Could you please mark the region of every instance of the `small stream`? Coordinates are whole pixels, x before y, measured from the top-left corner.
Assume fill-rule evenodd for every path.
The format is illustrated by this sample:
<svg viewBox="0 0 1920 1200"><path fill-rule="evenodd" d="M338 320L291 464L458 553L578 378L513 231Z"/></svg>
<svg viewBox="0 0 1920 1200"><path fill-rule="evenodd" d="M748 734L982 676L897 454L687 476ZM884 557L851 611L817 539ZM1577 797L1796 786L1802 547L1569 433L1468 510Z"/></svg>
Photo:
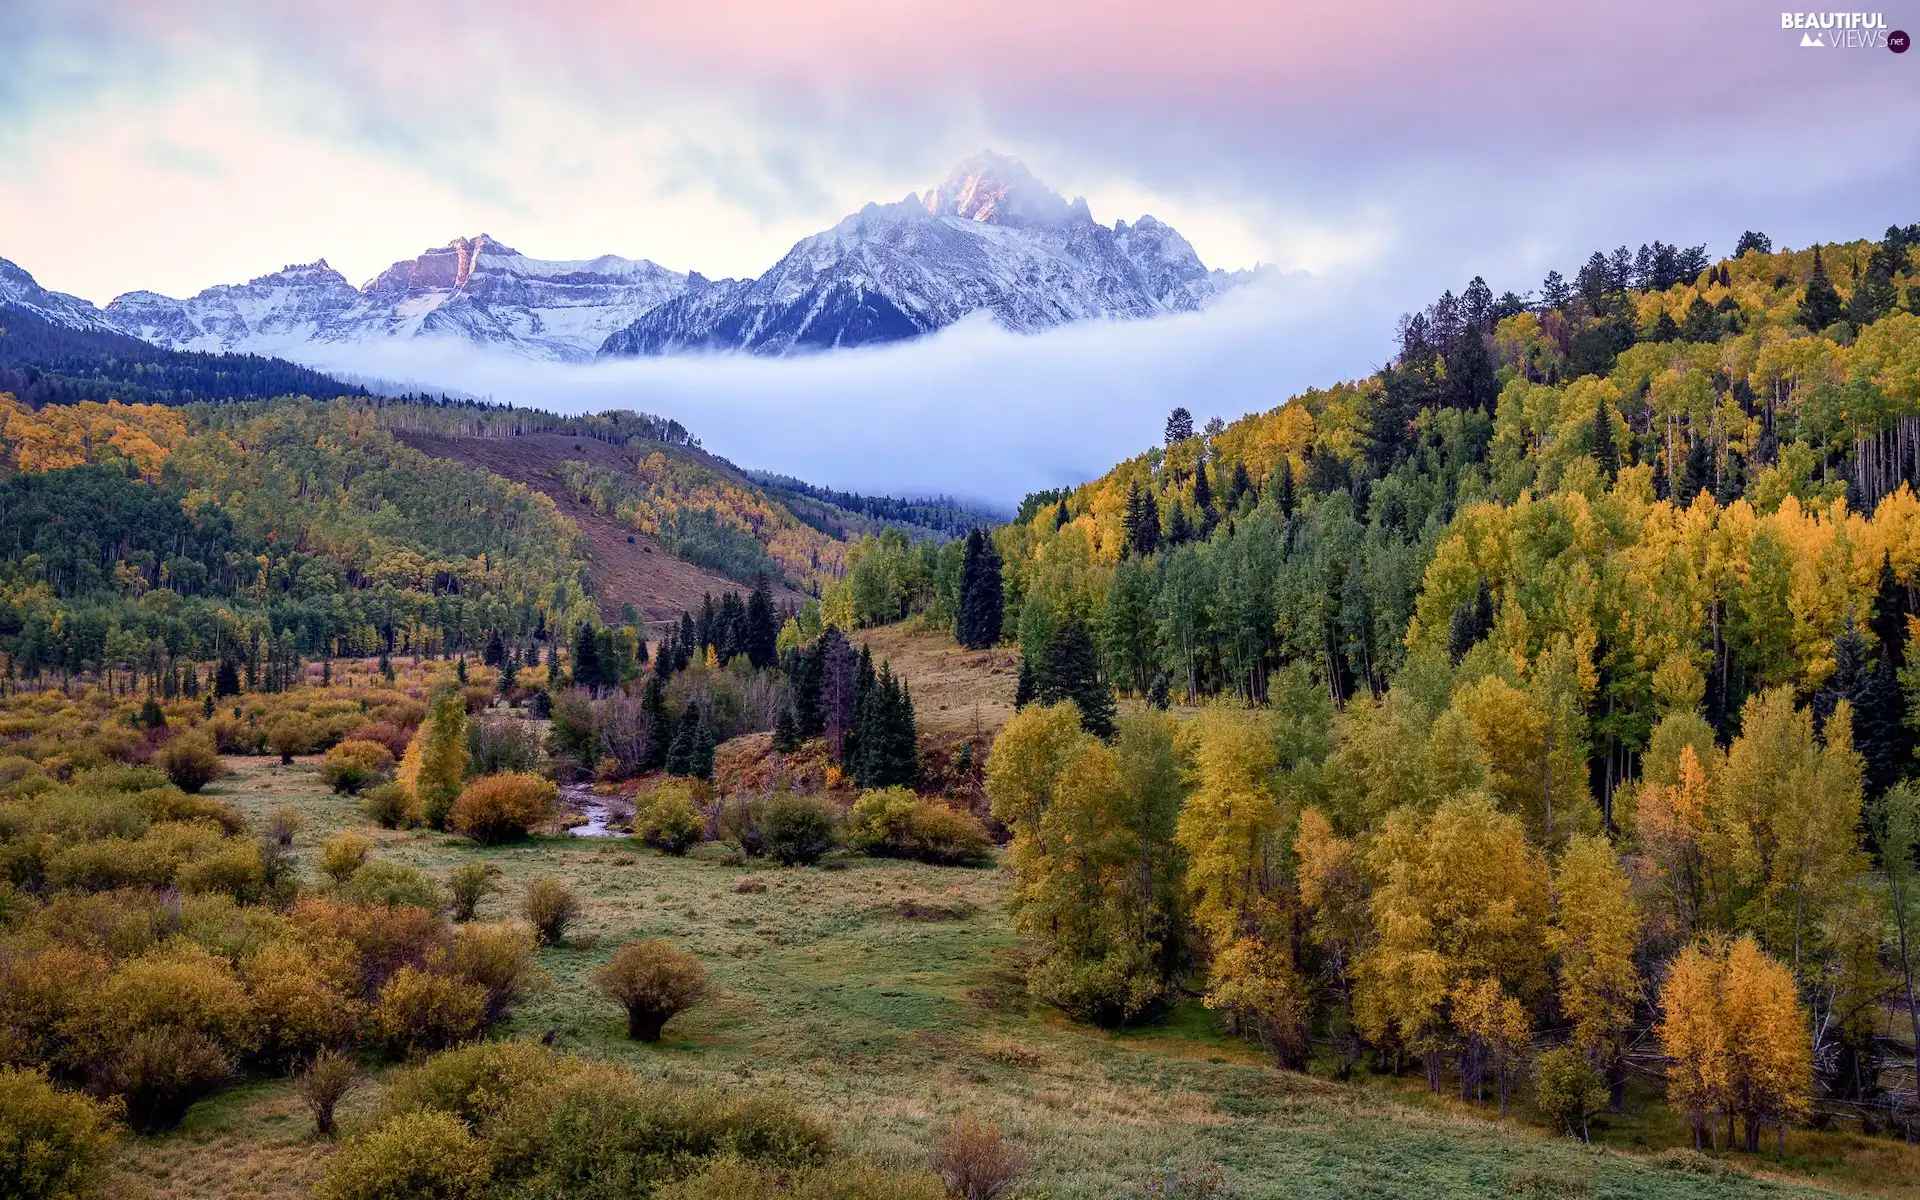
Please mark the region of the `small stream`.
<svg viewBox="0 0 1920 1200"><path fill-rule="evenodd" d="M586 784L568 784L561 788L563 806L576 809L585 816L585 823L571 827L568 832L577 837L626 837L625 831L611 827L629 823L632 816L632 805L625 797L596 795Z"/></svg>

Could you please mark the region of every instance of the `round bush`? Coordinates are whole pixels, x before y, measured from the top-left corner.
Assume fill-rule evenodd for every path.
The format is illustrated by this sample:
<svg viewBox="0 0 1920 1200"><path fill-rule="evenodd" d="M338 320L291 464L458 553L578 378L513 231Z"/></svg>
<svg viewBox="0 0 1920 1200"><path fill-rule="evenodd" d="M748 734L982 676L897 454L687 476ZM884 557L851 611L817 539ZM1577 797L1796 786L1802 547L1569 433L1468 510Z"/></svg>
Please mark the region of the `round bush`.
<svg viewBox="0 0 1920 1200"><path fill-rule="evenodd" d="M667 1020L706 999L709 988L708 975L699 961L690 954L658 938L625 943L593 979L601 991L627 1009L629 1038L657 1043Z"/></svg>
<svg viewBox="0 0 1920 1200"><path fill-rule="evenodd" d="M445 1112L421 1111L398 1116L345 1143L335 1155L318 1190L322 1200L477 1200L485 1188L490 1174L486 1152L460 1120Z"/></svg>
<svg viewBox="0 0 1920 1200"><path fill-rule="evenodd" d="M682 855L704 838L706 819L694 802L692 786L675 779L655 788L635 811L634 834L639 840L670 855Z"/></svg>
<svg viewBox="0 0 1920 1200"><path fill-rule="evenodd" d="M767 852L784 865L810 865L836 845L836 825L834 810L822 800L785 793L777 793L761 803L757 821Z"/></svg>
<svg viewBox="0 0 1920 1200"><path fill-rule="evenodd" d="M296 755L312 753L319 736L319 731L314 721L306 713L292 712L281 716L270 726L267 737L268 743L274 752L278 754L283 765L291 764Z"/></svg>
<svg viewBox="0 0 1920 1200"><path fill-rule="evenodd" d="M912 859L937 864L979 863L987 860L991 842L985 829L975 817L919 796L903 786L868 791L860 796L850 813L846 832L849 845L871 855Z"/></svg>
<svg viewBox="0 0 1920 1200"><path fill-rule="evenodd" d="M515 1004L545 975L533 960L536 940L526 926L515 921L495 924L465 924L456 931L449 966L458 977L481 988L487 998L483 1020L490 1024L506 1019Z"/></svg>
<svg viewBox="0 0 1920 1200"><path fill-rule="evenodd" d="M557 811L557 788L551 781L532 773L519 772L482 777L467 786L456 799L449 816L449 827L483 844L495 844L524 838L533 827L553 819Z"/></svg>
<svg viewBox="0 0 1920 1200"><path fill-rule="evenodd" d="M319 870L338 886L344 886L366 863L373 847L372 839L351 831L345 831L322 843L318 866Z"/></svg>
<svg viewBox="0 0 1920 1200"><path fill-rule="evenodd" d="M409 906L437 913L445 901L437 883L430 877L414 868L381 860L367 862L354 872L344 890L349 897L360 901L381 903L390 908Z"/></svg>
<svg viewBox="0 0 1920 1200"><path fill-rule="evenodd" d="M22 1200L78 1200L98 1193L114 1134L111 1110L87 1096L55 1088L40 1071L0 1067L0 1196Z"/></svg>
<svg viewBox="0 0 1920 1200"><path fill-rule="evenodd" d="M128 1124L139 1132L153 1132L175 1127L194 1103L218 1090L233 1074L236 1060L214 1040L196 1031L174 1027L163 1027L138 1032L114 1048L113 1056L96 1071L95 1088L121 1098Z"/></svg>
<svg viewBox="0 0 1920 1200"><path fill-rule="evenodd" d="M431 1111L452 1115L469 1124L476 1124L511 1098L526 1096L554 1071L555 1057L546 1047L531 1041L483 1042L446 1051L394 1072L378 1112L383 1120L416 1112Z"/></svg>
<svg viewBox="0 0 1920 1200"><path fill-rule="evenodd" d="M362 739L348 739L333 747L324 757L320 769L322 778L338 794L356 794L391 778L396 759L382 742Z"/></svg>
<svg viewBox="0 0 1920 1200"><path fill-rule="evenodd" d="M201 734L177 736L163 745L155 756L155 762L175 786L188 793L197 793L214 780L226 773L226 767L219 757L211 740Z"/></svg>
<svg viewBox="0 0 1920 1200"><path fill-rule="evenodd" d="M384 828L398 828L404 825L417 824L422 818L415 801L405 788L396 782L385 782L368 787L363 794L363 804L368 817Z"/></svg>
<svg viewBox="0 0 1920 1200"><path fill-rule="evenodd" d="M400 967L381 989L371 1018L378 1041L394 1057L403 1058L419 1052L442 1049L472 1039L484 1025L488 994L480 985L418 969L410 965Z"/></svg>
<svg viewBox="0 0 1920 1200"><path fill-rule="evenodd" d="M550 877L543 877L534 881L523 895L521 908L522 914L534 927L535 935L541 945L556 945L563 939L566 929L579 914L579 904L577 898L565 885Z"/></svg>

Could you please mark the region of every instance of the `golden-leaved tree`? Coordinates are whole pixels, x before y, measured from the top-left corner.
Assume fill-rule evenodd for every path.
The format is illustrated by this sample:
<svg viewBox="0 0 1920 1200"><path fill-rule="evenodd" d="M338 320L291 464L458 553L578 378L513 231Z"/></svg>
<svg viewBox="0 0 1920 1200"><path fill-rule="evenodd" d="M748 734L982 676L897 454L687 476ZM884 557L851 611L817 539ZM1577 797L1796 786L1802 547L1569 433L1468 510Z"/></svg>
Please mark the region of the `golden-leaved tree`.
<svg viewBox="0 0 1920 1200"><path fill-rule="evenodd" d="M1791 971L1764 952L1750 935L1734 939L1716 938L1685 948L1671 965L1660 994L1660 1018L1656 1028L1663 1050L1672 1061L1668 1074L1669 1103L1689 1116L1697 1146L1713 1137L1709 1122L1717 1116L1725 1119L1728 1145L1733 1143L1736 1119L1744 1125L1746 1149L1756 1152L1762 1131L1770 1125L1783 1138L1785 1125L1808 1114L1812 1091L1812 1048L1806 1013L1800 1004Z"/></svg>

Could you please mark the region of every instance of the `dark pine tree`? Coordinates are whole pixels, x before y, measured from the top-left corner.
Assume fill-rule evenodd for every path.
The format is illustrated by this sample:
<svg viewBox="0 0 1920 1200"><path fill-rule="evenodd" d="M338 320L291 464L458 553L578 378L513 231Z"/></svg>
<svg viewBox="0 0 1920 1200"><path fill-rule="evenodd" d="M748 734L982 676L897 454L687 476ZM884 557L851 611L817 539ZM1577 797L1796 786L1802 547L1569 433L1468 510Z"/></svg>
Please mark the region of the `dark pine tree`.
<svg viewBox="0 0 1920 1200"><path fill-rule="evenodd" d="M1592 439L1593 454L1606 478L1610 481L1616 477L1620 466L1618 452L1613 436L1612 421L1603 397L1597 400Z"/></svg>
<svg viewBox="0 0 1920 1200"><path fill-rule="evenodd" d="M1193 539L1194 533L1193 525L1187 514L1185 505L1176 498L1172 502L1172 506L1165 533L1166 544L1170 546L1179 546Z"/></svg>
<svg viewBox="0 0 1920 1200"><path fill-rule="evenodd" d="M1461 604L1452 616L1449 632L1449 649L1452 659L1456 664L1480 641L1493 630L1494 616L1490 588L1484 577L1480 580L1475 599Z"/></svg>
<svg viewBox="0 0 1920 1200"><path fill-rule="evenodd" d="M1689 507L1704 489L1711 493L1713 483L1712 458L1708 445L1703 439L1690 434L1688 438L1688 449L1683 472L1677 486L1675 500L1682 507Z"/></svg>
<svg viewBox="0 0 1920 1200"><path fill-rule="evenodd" d="M1193 437L1194 433L1191 413L1184 407L1175 407L1167 419L1164 432L1166 445L1170 446Z"/></svg>
<svg viewBox="0 0 1920 1200"><path fill-rule="evenodd" d="M600 659L600 646L597 632L590 623L583 622L577 631L574 642L572 657L572 681L575 686L589 688L600 687L604 682Z"/></svg>
<svg viewBox="0 0 1920 1200"><path fill-rule="evenodd" d="M1070 521L1070 515L1064 495L1058 503L1054 518L1054 527L1057 531Z"/></svg>
<svg viewBox="0 0 1920 1200"><path fill-rule="evenodd" d="M1843 305L1825 270L1820 249L1815 246L1813 266L1797 316L1798 322L1816 334L1840 320L1843 314Z"/></svg>
<svg viewBox="0 0 1920 1200"><path fill-rule="evenodd" d="M693 617L688 613L683 611L680 621L675 670L686 670L695 655L704 653L704 643L700 641Z"/></svg>
<svg viewBox="0 0 1920 1200"><path fill-rule="evenodd" d="M1883 551L1883 562L1879 577L1870 629L1873 634L1881 656L1885 657L1896 671L1906 666L1907 619L1911 612L1907 590L1899 584L1890 560L1890 552Z"/></svg>
<svg viewBox="0 0 1920 1200"><path fill-rule="evenodd" d="M1292 518L1297 504L1297 487L1290 459L1282 458L1277 469L1278 480L1275 486L1275 501L1283 517Z"/></svg>
<svg viewBox="0 0 1920 1200"><path fill-rule="evenodd" d="M240 695L241 691L239 672L233 660L229 658L222 658L218 665L213 696L221 698Z"/></svg>
<svg viewBox="0 0 1920 1200"><path fill-rule="evenodd" d="M1000 558L990 535L978 527L969 531L964 550L960 583L959 610L956 616L956 635L961 644L973 649L985 649L998 643L1002 630L1003 596Z"/></svg>
<svg viewBox="0 0 1920 1200"><path fill-rule="evenodd" d="M483 651L483 664L489 667L500 668L506 659L506 651L505 644L498 630L495 630L489 638Z"/></svg>
<svg viewBox="0 0 1920 1200"><path fill-rule="evenodd" d="M1019 667L1014 702L1017 709L1023 708L1037 697L1036 673L1031 661L1023 657Z"/></svg>
<svg viewBox="0 0 1920 1200"><path fill-rule="evenodd" d="M766 669L777 665L779 624L772 596L771 585L765 573L760 573L747 603L745 611L746 633L743 648L752 666L758 669Z"/></svg>
<svg viewBox="0 0 1920 1200"><path fill-rule="evenodd" d="M798 730L798 725L791 705L783 704L779 708L772 736L772 746L775 751L782 753L790 753L800 748L803 743Z"/></svg>
<svg viewBox="0 0 1920 1200"><path fill-rule="evenodd" d="M1864 783L1868 799L1876 798L1895 782L1905 762L1901 753L1909 742L1903 728L1904 702L1894 673L1884 657L1872 654L1857 626L1850 619L1833 644L1835 667L1833 673L1815 695L1813 707L1817 719L1823 723L1832 717L1840 701L1848 701L1852 707L1853 745L1864 761Z"/></svg>
<svg viewBox="0 0 1920 1200"><path fill-rule="evenodd" d="M695 769L698 759L698 731L704 722L696 705L690 702L676 726L675 732L667 751L665 765L668 774L672 776L685 777L697 774Z"/></svg>
<svg viewBox="0 0 1920 1200"><path fill-rule="evenodd" d="M642 691L642 712L646 734L645 749L640 766L644 770L657 770L665 766L674 733L672 718L667 702L664 683L658 675L650 675Z"/></svg>
<svg viewBox="0 0 1920 1200"><path fill-rule="evenodd" d="M1202 459L1196 470L1194 489L1195 506L1199 516L1199 535L1203 540L1210 537L1219 520L1219 514L1215 505L1206 462Z"/></svg>
<svg viewBox="0 0 1920 1200"><path fill-rule="evenodd" d="M1035 673L1035 699L1044 705L1070 699L1079 708L1083 729L1096 736L1107 739L1115 733L1116 708L1112 688L1100 677L1097 650L1087 625L1076 615L1071 615L1059 624L1044 648L1041 663Z"/></svg>

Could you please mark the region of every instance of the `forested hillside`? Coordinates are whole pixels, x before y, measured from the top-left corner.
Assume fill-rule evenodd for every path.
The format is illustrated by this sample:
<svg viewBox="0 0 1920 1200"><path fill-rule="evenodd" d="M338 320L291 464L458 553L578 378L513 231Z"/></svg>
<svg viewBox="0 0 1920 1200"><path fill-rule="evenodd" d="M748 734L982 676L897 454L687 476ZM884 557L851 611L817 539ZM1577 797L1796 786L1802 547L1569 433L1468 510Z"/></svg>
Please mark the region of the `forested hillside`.
<svg viewBox="0 0 1920 1200"><path fill-rule="evenodd" d="M91 403L32 409L8 398L0 409L0 637L11 676L133 668L174 681L173 666L218 658L242 661L249 672L320 656L455 652L480 646L496 633L524 641L591 612L577 532L544 497L493 476L420 454L397 442L363 403L346 400L175 407Z"/></svg>
<svg viewBox="0 0 1920 1200"><path fill-rule="evenodd" d="M1556 271L1533 296L1495 295L1481 279L1403 321L1394 362L1375 375L1197 432L1184 408L1169 417L1164 443L1083 486L1032 498L997 536L1007 636L1021 643L1025 707L996 741L986 789L1012 840L1019 920L1037 948L1029 989L1069 1012L1104 1024L1150 1020L1197 967L1209 1000L1291 1067L1332 1050L1337 1071L1413 1063L1470 1099L1535 1083L1541 1113L1580 1132L1636 1079L1659 1080L1702 1146L1806 1120L1815 1102L1913 1109L1913 861L1920 825L1907 649L1920 556L1916 439L1920 409L1919 227L1892 228L1883 239L1778 252L1753 233L1727 261L1663 245L1596 254L1567 281ZM866 623L919 611L956 617L953 574L911 570L916 552L900 544L880 578L893 592L841 610ZM1149 703L1114 715L1094 676ZM1170 722L1153 708L1203 705L1198 721Z"/></svg>
<svg viewBox="0 0 1920 1200"><path fill-rule="evenodd" d="M110 332L62 328L19 308L0 305L0 393L10 394L30 407L88 400L151 404L173 404L297 395L325 398L365 394L364 390L284 360L249 354L182 352L159 348L134 338Z"/></svg>

